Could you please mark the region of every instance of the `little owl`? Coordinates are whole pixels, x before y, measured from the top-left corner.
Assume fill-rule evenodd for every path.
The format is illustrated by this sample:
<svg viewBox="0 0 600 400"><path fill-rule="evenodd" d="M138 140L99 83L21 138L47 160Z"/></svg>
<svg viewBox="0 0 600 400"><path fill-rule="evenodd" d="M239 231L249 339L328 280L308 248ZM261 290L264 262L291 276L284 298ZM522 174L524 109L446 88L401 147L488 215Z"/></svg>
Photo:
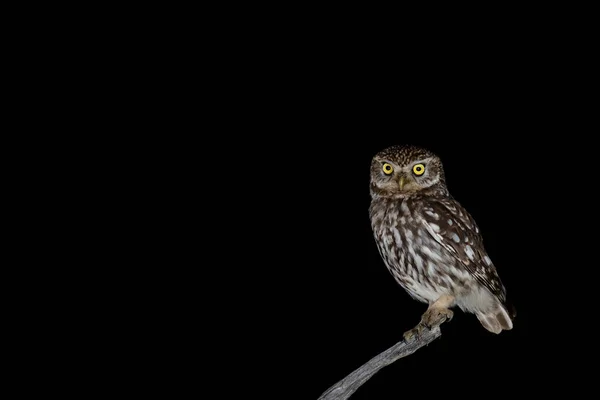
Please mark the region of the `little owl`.
<svg viewBox="0 0 600 400"><path fill-rule="evenodd" d="M396 280L412 297L429 305L418 327L404 334L407 339L419 334L423 326L431 327L453 317L452 307L457 306L466 312L474 313L485 329L496 334L513 328L514 309L506 301L506 291L491 260L485 250L480 232L471 215L450 195L446 185L441 160L430 151L412 146L394 146L377 153L372 160L370 187L371 198L370 213L371 224L380 254L385 264Z"/></svg>

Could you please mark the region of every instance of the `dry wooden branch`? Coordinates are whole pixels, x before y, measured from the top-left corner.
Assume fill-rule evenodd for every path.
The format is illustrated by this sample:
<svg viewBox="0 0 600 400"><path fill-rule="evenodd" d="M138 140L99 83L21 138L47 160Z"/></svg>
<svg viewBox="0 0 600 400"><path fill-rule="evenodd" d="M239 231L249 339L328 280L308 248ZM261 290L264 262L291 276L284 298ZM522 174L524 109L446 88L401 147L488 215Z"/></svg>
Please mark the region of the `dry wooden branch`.
<svg viewBox="0 0 600 400"><path fill-rule="evenodd" d="M317 400L343 400L347 399L363 384L382 368L400 359L413 353L420 348L430 343L437 338L441 336L441 331L439 326L435 326L430 330L424 329L419 338L409 343L403 340L376 356L325 391Z"/></svg>

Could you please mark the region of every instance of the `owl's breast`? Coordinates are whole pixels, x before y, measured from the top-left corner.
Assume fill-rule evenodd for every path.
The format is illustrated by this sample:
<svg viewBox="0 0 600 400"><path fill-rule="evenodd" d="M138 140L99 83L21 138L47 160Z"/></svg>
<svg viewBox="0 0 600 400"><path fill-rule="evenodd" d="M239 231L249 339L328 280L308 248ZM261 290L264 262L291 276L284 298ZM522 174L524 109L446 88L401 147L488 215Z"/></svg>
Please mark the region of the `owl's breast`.
<svg viewBox="0 0 600 400"><path fill-rule="evenodd" d="M372 204L371 211L371 222L377 245L383 261L396 280L412 296L424 302L435 301L441 294L452 294L463 283L471 277L457 265L455 257L431 236L421 218L417 208L412 208L406 201L398 202L382 201L381 204Z"/></svg>

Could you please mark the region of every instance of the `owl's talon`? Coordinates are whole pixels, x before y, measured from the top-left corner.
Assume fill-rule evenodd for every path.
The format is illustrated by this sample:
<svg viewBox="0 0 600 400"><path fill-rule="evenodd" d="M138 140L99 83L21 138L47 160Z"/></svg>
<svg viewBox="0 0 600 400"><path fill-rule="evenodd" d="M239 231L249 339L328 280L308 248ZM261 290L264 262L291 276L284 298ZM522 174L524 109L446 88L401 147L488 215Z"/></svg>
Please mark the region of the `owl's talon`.
<svg viewBox="0 0 600 400"><path fill-rule="evenodd" d="M405 342L410 343L419 338L423 330L423 325L419 323L416 327L410 330L405 332L403 335Z"/></svg>
<svg viewBox="0 0 600 400"><path fill-rule="evenodd" d="M421 320L421 324L425 325L429 329L440 325L444 322L449 321L453 318L453 311L447 308L433 307L427 310L423 315Z"/></svg>

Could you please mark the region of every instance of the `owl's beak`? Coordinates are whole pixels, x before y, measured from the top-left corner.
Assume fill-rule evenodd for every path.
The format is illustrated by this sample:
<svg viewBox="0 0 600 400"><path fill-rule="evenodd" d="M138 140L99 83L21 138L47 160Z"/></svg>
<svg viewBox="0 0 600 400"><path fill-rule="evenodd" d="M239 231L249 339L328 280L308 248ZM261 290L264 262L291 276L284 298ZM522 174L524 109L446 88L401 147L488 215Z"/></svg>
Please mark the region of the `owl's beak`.
<svg viewBox="0 0 600 400"><path fill-rule="evenodd" d="M405 176L403 175L402 174L399 180L399 187L402 192L403 188L407 182L407 180Z"/></svg>

